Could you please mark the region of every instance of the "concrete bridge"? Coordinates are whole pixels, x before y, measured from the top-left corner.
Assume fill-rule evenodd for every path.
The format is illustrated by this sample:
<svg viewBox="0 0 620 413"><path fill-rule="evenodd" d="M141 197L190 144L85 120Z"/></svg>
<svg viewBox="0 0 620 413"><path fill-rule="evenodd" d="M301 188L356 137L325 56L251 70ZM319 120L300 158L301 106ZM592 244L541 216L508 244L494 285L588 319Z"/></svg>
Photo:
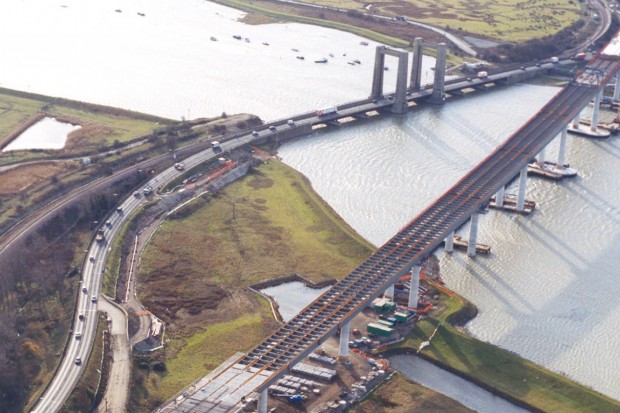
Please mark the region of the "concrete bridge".
<svg viewBox="0 0 620 413"><path fill-rule="evenodd" d="M341 281L305 308L300 313L244 356L223 366L216 372L196 383L192 392L159 408L156 412L227 412L240 410L247 398L258 398L258 412L267 413L267 388L336 332L340 330L340 356L348 356L349 322L378 296L391 289L396 281L408 273L412 274L409 307L417 307L417 283L419 279L420 263L445 241L445 249L451 250L454 231L471 220L468 255L475 255L478 212L495 196L499 205L504 201L504 187L518 175L519 189L516 211L524 209L528 163L536 156L559 134L564 142L568 126L593 97L599 103L603 87L620 71L620 39L619 34L591 60L585 70L579 72L572 81L533 117L477 166ZM326 115L308 113L295 118L294 122L303 123L307 127L381 108L403 114L409 103L426 97L435 103L443 103L446 93L531 72L548 69L557 63L550 62L524 69L520 68L469 80L460 80L447 84L443 83L443 47L438 45L438 65L433 89L420 89L419 74L421 52L424 42L415 40L413 73L407 77L406 52L378 48L371 96L365 100L339 106L337 110ZM396 93L386 97L382 94L383 59L385 55L397 56L399 60ZM565 142L559 150L564 151ZM407 78L412 80L407 87Z"/></svg>

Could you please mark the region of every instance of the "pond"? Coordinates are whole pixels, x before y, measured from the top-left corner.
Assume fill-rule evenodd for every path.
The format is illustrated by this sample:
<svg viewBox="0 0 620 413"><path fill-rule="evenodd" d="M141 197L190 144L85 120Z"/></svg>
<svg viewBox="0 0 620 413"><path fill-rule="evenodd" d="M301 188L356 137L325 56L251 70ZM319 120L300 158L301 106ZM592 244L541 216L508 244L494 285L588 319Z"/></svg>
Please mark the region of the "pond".
<svg viewBox="0 0 620 413"><path fill-rule="evenodd" d="M62 149L65 145L69 133L81 128L81 126L59 121L54 118L46 117L33 125L27 129L8 145L3 150L3 152L14 150L27 149Z"/></svg>
<svg viewBox="0 0 620 413"><path fill-rule="evenodd" d="M330 286L319 288L312 288L299 281L293 281L270 287L265 288L260 290L261 293L271 296L279 306L278 309L284 321L286 322L293 318L299 312L319 296L329 289Z"/></svg>

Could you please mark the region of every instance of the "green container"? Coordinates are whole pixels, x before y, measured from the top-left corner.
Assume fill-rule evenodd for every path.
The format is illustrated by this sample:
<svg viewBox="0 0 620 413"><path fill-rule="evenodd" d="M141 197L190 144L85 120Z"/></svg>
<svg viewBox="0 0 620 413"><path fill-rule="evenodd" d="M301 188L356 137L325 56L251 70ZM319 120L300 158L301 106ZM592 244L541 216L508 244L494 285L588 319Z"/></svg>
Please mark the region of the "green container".
<svg viewBox="0 0 620 413"><path fill-rule="evenodd" d="M387 326L375 323L369 323L367 326L367 332L383 336L389 337L392 333L394 329Z"/></svg>

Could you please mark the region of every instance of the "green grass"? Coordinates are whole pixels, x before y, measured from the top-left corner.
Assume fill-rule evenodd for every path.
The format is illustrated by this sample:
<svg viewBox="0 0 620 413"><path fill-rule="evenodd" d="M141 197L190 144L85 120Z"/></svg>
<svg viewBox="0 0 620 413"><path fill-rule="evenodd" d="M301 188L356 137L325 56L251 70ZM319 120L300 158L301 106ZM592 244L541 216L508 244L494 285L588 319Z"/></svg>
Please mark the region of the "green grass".
<svg viewBox="0 0 620 413"><path fill-rule="evenodd" d="M257 13L279 20L290 21L306 24L310 24L349 32L394 47L409 47L410 41L400 39L359 27L343 23L333 21L302 16L287 12L276 6L255 2L251 2L240 0L216 0L214 2L227 6L248 12Z"/></svg>
<svg viewBox="0 0 620 413"><path fill-rule="evenodd" d="M262 313L246 314L230 322L219 323L208 326L205 330L184 340L185 344L175 357L167 362L167 369L175 374L163 375L159 389L159 395L168 399L190 383L212 371L236 352L246 352L259 343L270 331L265 329L262 318L270 316L270 311L267 305L261 307Z"/></svg>
<svg viewBox="0 0 620 413"><path fill-rule="evenodd" d="M527 404L543 411L554 412L586 412L590 413L620 411L620 402L614 400L584 386L580 385L561 375L554 373L518 356L513 353L473 338L462 333L447 322L447 318L463 307L462 301L455 297L446 300L447 310L436 318L428 318L418 323L413 333L403 342L391 347L390 351L407 349L415 352L422 342L427 340L436 328L437 324L441 324L430 345L420 352L423 357L432 361L504 396Z"/></svg>
<svg viewBox="0 0 620 413"><path fill-rule="evenodd" d="M478 1L442 0L437 1L425 0L409 0L401 2L372 3L371 12L389 16L405 16L413 20L432 25L441 28L450 28L509 42L520 42L553 34L570 25L579 19L582 13L580 2L573 0L532 0L527 2L519 0L488 0ZM311 3L362 12L366 11L363 7L366 3L349 0L323 0Z"/></svg>

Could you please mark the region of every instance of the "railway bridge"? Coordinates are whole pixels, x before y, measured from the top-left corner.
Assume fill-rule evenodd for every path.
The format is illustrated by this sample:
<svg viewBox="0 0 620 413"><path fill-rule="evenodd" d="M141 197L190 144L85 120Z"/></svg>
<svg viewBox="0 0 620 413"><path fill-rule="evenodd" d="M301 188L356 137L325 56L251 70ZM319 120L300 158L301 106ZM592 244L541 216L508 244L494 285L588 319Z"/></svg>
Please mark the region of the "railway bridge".
<svg viewBox="0 0 620 413"><path fill-rule="evenodd" d="M454 231L468 221L472 221L469 244L475 246L477 214L495 195L501 203L505 186L519 175L519 194L516 208L523 210L527 164L559 134L565 137L568 125L592 99L600 100L603 87L620 71L620 35L616 34L610 43L604 48L545 106L500 146L438 199L430 205L342 280L306 307L295 317L242 357L228 363L215 372L195 383L191 392L186 392L180 400L174 400L160 407L157 412L190 412L195 413L240 411L246 399L258 397L258 413L267 413L267 388L331 336L340 328L341 334L340 355L347 354L349 322L377 297L387 290L401 277L411 272L413 281L419 275L420 265L445 239L448 249ZM407 91L403 94L402 84L394 100L398 112L407 98ZM440 99L442 93L425 93ZM373 86L373 94L380 90L379 86ZM410 294L410 304L418 299ZM412 283L411 291L417 292ZM475 254L475 249L467 254Z"/></svg>

